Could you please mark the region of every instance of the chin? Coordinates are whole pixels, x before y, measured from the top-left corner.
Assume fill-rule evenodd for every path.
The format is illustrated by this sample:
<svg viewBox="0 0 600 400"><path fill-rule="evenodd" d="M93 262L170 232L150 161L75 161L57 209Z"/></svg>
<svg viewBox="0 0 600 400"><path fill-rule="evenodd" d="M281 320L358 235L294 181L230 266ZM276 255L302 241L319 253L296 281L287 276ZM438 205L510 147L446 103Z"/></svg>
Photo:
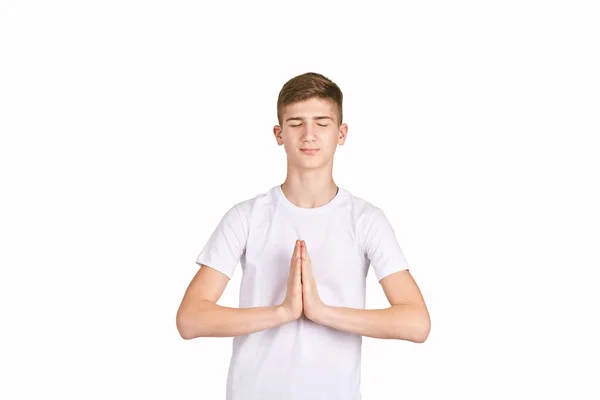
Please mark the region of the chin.
<svg viewBox="0 0 600 400"><path fill-rule="evenodd" d="M294 168L301 169L309 170L316 169L321 169L323 168L328 164L321 161L323 160L314 160L316 161L308 162L304 161L296 162L292 162L291 164Z"/></svg>

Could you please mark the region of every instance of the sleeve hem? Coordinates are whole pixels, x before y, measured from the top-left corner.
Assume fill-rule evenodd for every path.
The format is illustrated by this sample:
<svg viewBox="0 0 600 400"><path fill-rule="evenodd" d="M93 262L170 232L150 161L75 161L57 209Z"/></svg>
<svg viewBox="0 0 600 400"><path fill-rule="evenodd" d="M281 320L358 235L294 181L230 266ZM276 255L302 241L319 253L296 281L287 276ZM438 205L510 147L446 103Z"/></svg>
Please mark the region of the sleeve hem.
<svg viewBox="0 0 600 400"><path fill-rule="evenodd" d="M405 270L410 270L411 266L409 264L405 264L401 267L395 267L385 268L380 274L376 274L378 282L381 282L381 280L390 275L396 272L399 272Z"/></svg>
<svg viewBox="0 0 600 400"><path fill-rule="evenodd" d="M222 268L218 266L218 264L213 263L204 259L200 257L198 257L196 261L196 263L200 268L202 264L217 271L222 273L228 277L230 279L232 279L233 275L233 273L226 271Z"/></svg>

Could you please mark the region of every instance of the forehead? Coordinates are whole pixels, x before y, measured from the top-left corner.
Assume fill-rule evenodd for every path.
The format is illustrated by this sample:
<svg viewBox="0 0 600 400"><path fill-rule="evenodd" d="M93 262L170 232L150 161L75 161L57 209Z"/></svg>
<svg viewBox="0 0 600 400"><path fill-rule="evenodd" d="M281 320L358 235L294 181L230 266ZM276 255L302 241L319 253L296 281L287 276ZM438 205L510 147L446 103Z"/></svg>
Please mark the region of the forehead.
<svg viewBox="0 0 600 400"><path fill-rule="evenodd" d="M335 106L334 102L328 99L323 99L315 97L306 100L286 105L283 110L284 121L288 117L299 117L319 115L335 117Z"/></svg>

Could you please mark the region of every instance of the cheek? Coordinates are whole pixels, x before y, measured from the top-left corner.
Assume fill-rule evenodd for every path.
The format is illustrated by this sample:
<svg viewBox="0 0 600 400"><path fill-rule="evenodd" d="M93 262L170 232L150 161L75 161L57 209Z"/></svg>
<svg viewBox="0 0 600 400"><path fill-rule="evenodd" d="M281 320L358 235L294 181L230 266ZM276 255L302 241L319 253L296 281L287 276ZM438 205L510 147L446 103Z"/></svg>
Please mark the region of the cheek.
<svg viewBox="0 0 600 400"><path fill-rule="evenodd" d="M331 137L330 137L327 142L327 147L331 150L335 149L335 148L338 144L338 137L339 136L335 135Z"/></svg>
<svg viewBox="0 0 600 400"><path fill-rule="evenodd" d="M294 157L297 155L296 145L292 143L285 141L284 140L283 145L286 155Z"/></svg>

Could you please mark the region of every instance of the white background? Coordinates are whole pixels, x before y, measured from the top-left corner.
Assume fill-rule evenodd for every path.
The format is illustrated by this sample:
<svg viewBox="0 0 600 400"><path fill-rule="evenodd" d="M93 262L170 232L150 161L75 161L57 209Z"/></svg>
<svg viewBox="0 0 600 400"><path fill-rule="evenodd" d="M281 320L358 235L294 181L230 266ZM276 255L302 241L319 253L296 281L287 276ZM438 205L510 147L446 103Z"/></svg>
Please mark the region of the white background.
<svg viewBox="0 0 600 400"><path fill-rule="evenodd" d="M431 334L425 344L363 338L363 399L522 399L543 398L598 399L598 282L600 231L599 156L600 112L600 14L592 1L414 2L392 6L385 2L223 2L139 1L65 2L3 1L0 5L0 49L1 299L1 399L223 399L232 338L180 339L174 319L184 291L197 269L195 258L225 212L234 204L263 192L285 180L285 153L273 137L278 92L287 80L306 71L320 72L338 84L344 93L344 119L349 126L347 143L336 151L335 183L386 211L433 317ZM389 306L371 270L368 277L367 309ZM236 306L241 275L240 266L219 304Z"/></svg>

